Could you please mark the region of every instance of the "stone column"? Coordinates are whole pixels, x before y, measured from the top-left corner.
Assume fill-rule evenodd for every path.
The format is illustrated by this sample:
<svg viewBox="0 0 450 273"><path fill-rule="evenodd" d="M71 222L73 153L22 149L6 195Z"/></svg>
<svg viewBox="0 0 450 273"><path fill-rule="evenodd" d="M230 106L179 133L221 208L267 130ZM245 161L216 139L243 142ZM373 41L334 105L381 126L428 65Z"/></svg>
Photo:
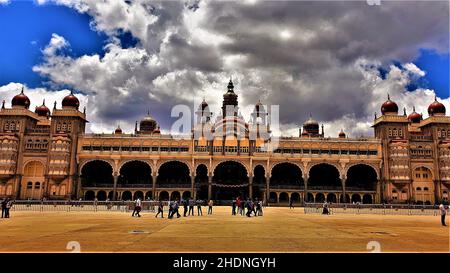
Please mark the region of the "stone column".
<svg viewBox="0 0 450 273"><path fill-rule="evenodd" d="M304 198L303 202L308 202L311 200L308 200L308 176L306 175L303 176L304 184Z"/></svg>
<svg viewBox="0 0 450 273"><path fill-rule="evenodd" d="M376 187L376 197L374 201L376 203L381 203L381 181L379 180L377 180Z"/></svg>
<svg viewBox="0 0 450 273"><path fill-rule="evenodd" d="M119 175L119 173L115 172L113 178L114 178L113 191L113 195L112 200L115 201L116 201L117 186Z"/></svg>
<svg viewBox="0 0 450 273"><path fill-rule="evenodd" d="M156 186L157 178L157 174L155 173L156 174L152 174L152 192L153 200L156 200L157 199L156 192Z"/></svg>
<svg viewBox="0 0 450 273"><path fill-rule="evenodd" d="M81 196L82 198L82 185L81 176L78 176L77 179L77 186L76 197L77 201ZM50 183L49 182L49 180L47 177L46 179L46 184ZM45 194L48 194L48 192L47 190Z"/></svg>
<svg viewBox="0 0 450 273"><path fill-rule="evenodd" d="M191 196L194 197L195 195L195 175L191 175Z"/></svg>
<svg viewBox="0 0 450 273"><path fill-rule="evenodd" d="M270 176L266 178L266 193L265 191L266 199L266 205L268 204L270 197Z"/></svg>
<svg viewBox="0 0 450 273"><path fill-rule="evenodd" d="M213 176L210 174L208 177L208 200L211 200L212 198L212 180Z"/></svg>
<svg viewBox="0 0 450 273"><path fill-rule="evenodd" d="M249 198L251 198L252 200L253 196L253 177L251 174L249 177Z"/></svg>
<svg viewBox="0 0 450 273"><path fill-rule="evenodd" d="M347 203L348 201L346 197L346 178L344 175L341 179L342 187L342 197L343 203Z"/></svg>

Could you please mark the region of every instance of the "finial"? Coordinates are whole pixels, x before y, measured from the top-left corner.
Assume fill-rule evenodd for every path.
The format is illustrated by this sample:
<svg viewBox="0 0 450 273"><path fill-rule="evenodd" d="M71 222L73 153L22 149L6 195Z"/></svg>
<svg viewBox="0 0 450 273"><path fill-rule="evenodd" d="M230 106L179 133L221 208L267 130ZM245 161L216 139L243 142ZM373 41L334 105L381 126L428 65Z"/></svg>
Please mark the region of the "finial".
<svg viewBox="0 0 450 273"><path fill-rule="evenodd" d="M403 108L404 112L404 116L408 115L406 113L406 107Z"/></svg>
<svg viewBox="0 0 450 273"><path fill-rule="evenodd" d="M415 106L413 106L413 112L417 111L415 110Z"/></svg>
<svg viewBox="0 0 450 273"><path fill-rule="evenodd" d="M375 111L374 115L374 119L377 119L377 113Z"/></svg>
<svg viewBox="0 0 450 273"><path fill-rule="evenodd" d="M437 101L437 97L435 93L434 97L435 101Z"/></svg>
<svg viewBox="0 0 450 273"><path fill-rule="evenodd" d="M84 106L83 111L84 114L86 114L86 106Z"/></svg>
<svg viewBox="0 0 450 273"><path fill-rule="evenodd" d="M387 96L388 94L388 100L390 100L390 94L388 92Z"/></svg>
<svg viewBox="0 0 450 273"><path fill-rule="evenodd" d="M24 94L24 85L22 85L21 92L21 94Z"/></svg>
<svg viewBox="0 0 450 273"><path fill-rule="evenodd" d="M2 103L2 109L5 109L5 100L3 100Z"/></svg>
<svg viewBox="0 0 450 273"><path fill-rule="evenodd" d="M45 99L43 99L43 104L41 105L45 106Z"/></svg>
<svg viewBox="0 0 450 273"><path fill-rule="evenodd" d="M57 102L55 100L54 103L54 108L52 109L56 110L56 106Z"/></svg>

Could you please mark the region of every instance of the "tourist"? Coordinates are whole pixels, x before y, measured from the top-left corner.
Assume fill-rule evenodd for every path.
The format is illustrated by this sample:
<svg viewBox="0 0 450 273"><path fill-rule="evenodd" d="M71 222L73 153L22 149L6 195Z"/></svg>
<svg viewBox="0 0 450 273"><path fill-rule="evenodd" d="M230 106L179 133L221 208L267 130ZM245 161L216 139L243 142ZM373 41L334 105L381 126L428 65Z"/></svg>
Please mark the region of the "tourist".
<svg viewBox="0 0 450 273"><path fill-rule="evenodd" d="M168 206L169 206L168 219L171 219L173 217L174 209L174 205L173 201L169 201Z"/></svg>
<svg viewBox="0 0 450 273"><path fill-rule="evenodd" d="M13 201L12 200L8 198L7 201L6 205L5 218L10 218L10 210L13 204Z"/></svg>
<svg viewBox="0 0 450 273"><path fill-rule="evenodd" d="M259 199L255 198L255 202L252 202L252 210L255 216L257 216L257 210L256 206L257 207L258 200Z"/></svg>
<svg viewBox="0 0 450 273"><path fill-rule="evenodd" d="M292 209L294 208L293 201L292 197L289 202L289 208Z"/></svg>
<svg viewBox="0 0 450 273"><path fill-rule="evenodd" d="M159 201L158 207L158 211L156 215L155 216L156 219L157 217L161 212L161 218L165 218L163 216L163 211L164 205L162 201Z"/></svg>
<svg viewBox="0 0 450 273"><path fill-rule="evenodd" d="M213 202L213 200L209 200L208 205L208 214L212 214Z"/></svg>
<svg viewBox="0 0 450 273"><path fill-rule="evenodd" d="M260 201L258 203L258 214L259 216L263 216L263 203L264 202Z"/></svg>
<svg viewBox="0 0 450 273"><path fill-rule="evenodd" d="M445 206L442 203L439 205L439 209L441 217L441 222L442 226L446 226L445 220L446 214L447 213L446 210Z"/></svg>
<svg viewBox="0 0 450 273"><path fill-rule="evenodd" d="M236 207L239 212L240 215L241 213L241 205L242 201L239 196L236 198ZM236 216L236 212L235 210L235 214Z"/></svg>
<svg viewBox="0 0 450 273"><path fill-rule="evenodd" d="M8 199L4 199L1 204L2 213L1 214L1 218L5 218L6 216L6 206L8 202Z"/></svg>
<svg viewBox="0 0 450 273"><path fill-rule="evenodd" d="M179 205L178 200L175 200L173 203L172 213L172 217L170 218L173 218L173 214L174 215L176 214L178 219L179 218L182 216L179 214Z"/></svg>
<svg viewBox="0 0 450 273"><path fill-rule="evenodd" d="M183 210L183 215L185 218L188 211L188 201L186 199L182 199L183 208L184 212Z"/></svg>
<svg viewBox="0 0 450 273"><path fill-rule="evenodd" d="M191 199L190 197L189 202L189 208L188 215L190 215L194 216L194 203L195 203L192 197Z"/></svg>
<svg viewBox="0 0 450 273"><path fill-rule="evenodd" d="M253 201L252 203L251 199L247 199L246 203L247 209L246 217L247 215L247 217L251 217L251 213L253 210Z"/></svg>
<svg viewBox="0 0 450 273"><path fill-rule="evenodd" d="M237 202L239 201L239 197L235 200L233 197L232 202L232 215L236 215L236 210Z"/></svg>
<svg viewBox="0 0 450 273"><path fill-rule="evenodd" d="M137 217L142 217L140 216L141 206L141 202L140 198L137 198L135 202L135 205L132 215L133 218L136 214Z"/></svg>
<svg viewBox="0 0 450 273"><path fill-rule="evenodd" d="M245 208L247 204L247 201L243 200L241 200L240 203L240 208L239 206L240 213L243 217L245 214Z"/></svg>
<svg viewBox="0 0 450 273"><path fill-rule="evenodd" d="M203 201L200 199L199 199L196 201L197 207L198 216L202 215L202 205Z"/></svg>
<svg viewBox="0 0 450 273"><path fill-rule="evenodd" d="M329 215L330 213L328 208L328 204L325 200L323 206L323 210L322 214L326 214Z"/></svg>

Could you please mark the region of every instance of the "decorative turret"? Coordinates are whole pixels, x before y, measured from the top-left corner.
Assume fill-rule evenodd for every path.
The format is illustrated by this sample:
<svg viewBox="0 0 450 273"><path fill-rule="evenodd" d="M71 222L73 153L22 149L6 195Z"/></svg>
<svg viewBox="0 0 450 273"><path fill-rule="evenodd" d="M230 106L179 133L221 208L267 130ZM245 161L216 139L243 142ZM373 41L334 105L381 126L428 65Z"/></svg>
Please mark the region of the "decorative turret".
<svg viewBox="0 0 450 273"><path fill-rule="evenodd" d="M430 116L444 116L446 112L446 109L443 103L438 102L436 96L435 97L435 101L429 105L428 110L429 117Z"/></svg>
<svg viewBox="0 0 450 273"><path fill-rule="evenodd" d="M45 100L44 98L42 105L38 107L35 108L35 113L39 115L37 116L47 117L47 119L50 115L50 111L49 108L45 106Z"/></svg>
<svg viewBox="0 0 450 273"><path fill-rule="evenodd" d="M24 89L22 86L21 93L13 97L11 104L13 108L24 108L29 109L30 104L30 100L29 99L24 93Z"/></svg>
<svg viewBox="0 0 450 273"><path fill-rule="evenodd" d="M385 115L397 115L398 113L398 107L396 103L390 100L390 96L388 93L388 100L382 104L381 109L382 114Z"/></svg>

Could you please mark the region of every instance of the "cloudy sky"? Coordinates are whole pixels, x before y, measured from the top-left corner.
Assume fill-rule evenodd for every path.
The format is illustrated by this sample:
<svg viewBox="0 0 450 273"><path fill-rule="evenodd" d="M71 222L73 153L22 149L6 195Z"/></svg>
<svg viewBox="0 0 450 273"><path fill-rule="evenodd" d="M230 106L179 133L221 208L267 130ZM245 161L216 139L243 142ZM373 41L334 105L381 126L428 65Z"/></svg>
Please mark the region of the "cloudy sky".
<svg viewBox="0 0 450 273"><path fill-rule="evenodd" d="M380 115L380 106L389 93L391 98L410 113L413 106L427 117L427 107L434 99L435 94L450 110L449 87L449 1L384 1L378 6L372 6L363 1L279 1L245 0L238 1L204 0L173 1L65 0L14 1L0 0L0 99L5 99L8 108L11 99L23 85L34 106L41 104L44 97L50 107L56 99L59 107L62 98L73 90L81 100L81 107L86 106L89 122L88 130L94 132L112 132L118 123L128 132L133 131L135 121L141 119L149 110L160 124L163 131L168 131L176 118L170 116L173 105L184 104L194 108L204 97L216 115L220 112L220 106L229 78L233 78L244 117L248 120L251 107L260 99L263 104L280 106L280 129L283 135L298 135L298 127L311 115L325 125L326 135L335 137L342 127L350 136L373 135L371 125L376 111Z"/></svg>

